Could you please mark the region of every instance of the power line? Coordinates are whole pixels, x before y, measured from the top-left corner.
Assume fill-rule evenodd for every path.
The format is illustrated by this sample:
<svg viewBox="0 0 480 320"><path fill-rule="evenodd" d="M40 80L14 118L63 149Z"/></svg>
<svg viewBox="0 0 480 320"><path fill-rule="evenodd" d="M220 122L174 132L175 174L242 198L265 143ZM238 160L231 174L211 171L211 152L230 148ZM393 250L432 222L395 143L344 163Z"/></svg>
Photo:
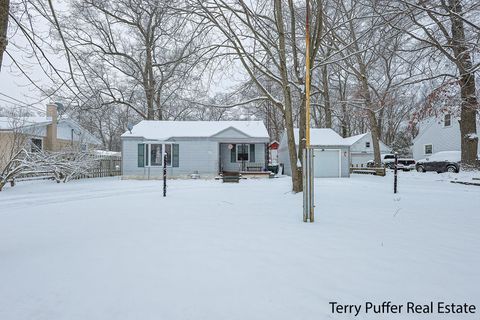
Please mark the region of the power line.
<svg viewBox="0 0 480 320"><path fill-rule="evenodd" d="M33 105L39 102L37 102L31 104L27 104L24 102L6 94L0 92L0 96L1 95L10 99L16 102L17 103L11 102L13 101L8 101L4 99L0 99L0 100L14 105L18 105L22 107L32 108L33 109L37 111L44 112L46 111L38 107L37 107Z"/></svg>

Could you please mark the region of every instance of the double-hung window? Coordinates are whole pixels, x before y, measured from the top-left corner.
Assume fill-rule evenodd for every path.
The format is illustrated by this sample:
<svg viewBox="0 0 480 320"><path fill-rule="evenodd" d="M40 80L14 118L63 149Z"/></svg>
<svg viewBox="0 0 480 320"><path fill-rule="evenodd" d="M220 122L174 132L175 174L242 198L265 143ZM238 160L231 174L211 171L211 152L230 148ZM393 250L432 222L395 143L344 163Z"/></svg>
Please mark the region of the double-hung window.
<svg viewBox="0 0 480 320"><path fill-rule="evenodd" d="M163 164L163 154L162 149L163 151L163 145L161 144L149 144L150 154L150 166L162 166Z"/></svg>
<svg viewBox="0 0 480 320"><path fill-rule="evenodd" d="M431 155L433 152L433 145L431 144L426 144L428 145L424 145L424 151L425 155Z"/></svg>
<svg viewBox="0 0 480 320"><path fill-rule="evenodd" d="M450 127L451 125L451 114L449 113L447 114L445 114L444 117L444 127Z"/></svg>

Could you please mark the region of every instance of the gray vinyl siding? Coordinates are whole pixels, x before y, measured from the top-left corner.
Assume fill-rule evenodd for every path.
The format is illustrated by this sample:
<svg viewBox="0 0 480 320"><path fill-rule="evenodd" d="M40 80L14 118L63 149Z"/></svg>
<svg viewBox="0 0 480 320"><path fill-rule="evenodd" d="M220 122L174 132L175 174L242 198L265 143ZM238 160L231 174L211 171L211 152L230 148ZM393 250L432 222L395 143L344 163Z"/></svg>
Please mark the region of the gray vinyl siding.
<svg viewBox="0 0 480 320"><path fill-rule="evenodd" d="M353 153L368 153L373 154L373 144L371 134L370 132L356 142L350 147L350 151ZM390 152L390 148L384 143L381 141L379 141L380 148L380 152L383 154L388 153ZM366 146L366 142L370 142L370 146L368 149Z"/></svg>
<svg viewBox="0 0 480 320"><path fill-rule="evenodd" d="M370 132L356 142L350 147L351 157L351 164L354 166L362 166L360 165L366 166L366 164L369 160L373 160L374 158L373 144L371 134ZM383 154L390 153L390 148L381 141L379 141L380 149L380 153ZM370 147L366 148L366 142L370 142Z"/></svg>
<svg viewBox="0 0 480 320"><path fill-rule="evenodd" d="M149 167L139 168L137 161L139 143L175 143L179 145L179 167L167 167L167 176L172 177L185 177L197 171L202 176L213 176L217 174L219 165L218 142L205 140L185 141L152 142L141 139L122 139L122 172L124 177L141 178L159 178L163 176L163 168L159 167Z"/></svg>
<svg viewBox="0 0 480 320"><path fill-rule="evenodd" d="M424 146L430 144L433 146L433 153L444 151L461 151L461 139L459 123L459 119L454 117L451 118L451 126L444 128L443 117L439 118L430 118L419 126L419 133L413 142L413 146L412 150L414 159L417 160L424 158L427 156L424 151ZM480 132L480 123L477 122L477 133ZM480 141L479 143L479 149L480 147Z"/></svg>

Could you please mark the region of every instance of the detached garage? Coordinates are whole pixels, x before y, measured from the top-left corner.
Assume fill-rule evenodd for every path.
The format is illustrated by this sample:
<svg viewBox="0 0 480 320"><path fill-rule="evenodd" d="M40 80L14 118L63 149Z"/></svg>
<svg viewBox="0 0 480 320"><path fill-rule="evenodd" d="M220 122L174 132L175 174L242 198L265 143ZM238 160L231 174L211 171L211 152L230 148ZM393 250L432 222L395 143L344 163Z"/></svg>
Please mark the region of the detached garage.
<svg viewBox="0 0 480 320"><path fill-rule="evenodd" d="M310 128L311 145L314 149L314 173L315 177L326 178L345 177L349 177L350 149L349 142L344 139L333 130L328 128ZM279 163L283 165L284 170L283 174L291 175L291 169L288 150L286 132L284 132L281 139L278 153ZM295 139L298 153L298 129L294 129Z"/></svg>

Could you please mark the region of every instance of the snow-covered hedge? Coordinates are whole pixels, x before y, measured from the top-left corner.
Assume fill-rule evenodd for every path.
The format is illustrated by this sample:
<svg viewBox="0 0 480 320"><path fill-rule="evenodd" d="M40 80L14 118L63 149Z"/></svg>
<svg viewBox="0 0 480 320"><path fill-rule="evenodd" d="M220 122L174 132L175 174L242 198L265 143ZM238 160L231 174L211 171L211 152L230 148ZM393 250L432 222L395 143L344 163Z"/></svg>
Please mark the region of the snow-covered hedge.
<svg viewBox="0 0 480 320"><path fill-rule="evenodd" d="M80 175L84 175L88 176L90 170L94 168L98 162L95 157L87 153L76 152L74 151L48 152L41 150L30 151L26 149L22 149L10 159L0 173L0 191L8 182L14 187L15 180L23 177L40 176L50 177L57 182L66 182Z"/></svg>

